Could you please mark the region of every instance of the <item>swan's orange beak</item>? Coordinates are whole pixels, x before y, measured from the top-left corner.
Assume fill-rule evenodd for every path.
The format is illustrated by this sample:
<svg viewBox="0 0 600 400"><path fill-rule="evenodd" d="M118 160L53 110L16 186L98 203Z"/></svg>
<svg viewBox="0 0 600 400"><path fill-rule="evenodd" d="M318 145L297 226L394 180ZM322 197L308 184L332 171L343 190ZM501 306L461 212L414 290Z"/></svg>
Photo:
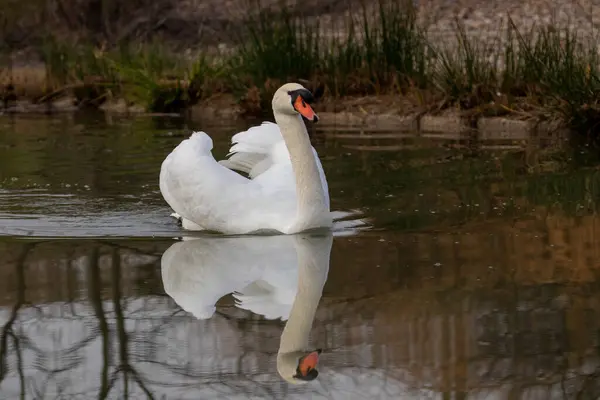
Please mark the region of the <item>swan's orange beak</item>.
<svg viewBox="0 0 600 400"><path fill-rule="evenodd" d="M298 96L294 103L294 108L304 117L308 120L314 122L318 122L318 117L312 108L309 104L305 102L302 96Z"/></svg>
<svg viewBox="0 0 600 400"><path fill-rule="evenodd" d="M306 377L310 371L315 369L318 363L319 359L319 355L320 351L314 351L303 357L299 362L299 371L302 376Z"/></svg>

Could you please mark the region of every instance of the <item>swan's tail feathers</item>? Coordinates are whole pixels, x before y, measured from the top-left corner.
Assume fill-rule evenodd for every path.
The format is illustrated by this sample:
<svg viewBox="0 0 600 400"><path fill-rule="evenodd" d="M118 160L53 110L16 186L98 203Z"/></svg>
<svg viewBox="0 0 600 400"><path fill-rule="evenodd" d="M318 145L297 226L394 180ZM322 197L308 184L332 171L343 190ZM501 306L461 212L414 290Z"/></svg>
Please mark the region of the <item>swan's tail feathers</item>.
<svg viewBox="0 0 600 400"><path fill-rule="evenodd" d="M211 138L204 132L201 131L197 132L193 132L191 136L185 141L181 143L187 142L192 148L195 152L200 153L209 153L213 148L213 142Z"/></svg>

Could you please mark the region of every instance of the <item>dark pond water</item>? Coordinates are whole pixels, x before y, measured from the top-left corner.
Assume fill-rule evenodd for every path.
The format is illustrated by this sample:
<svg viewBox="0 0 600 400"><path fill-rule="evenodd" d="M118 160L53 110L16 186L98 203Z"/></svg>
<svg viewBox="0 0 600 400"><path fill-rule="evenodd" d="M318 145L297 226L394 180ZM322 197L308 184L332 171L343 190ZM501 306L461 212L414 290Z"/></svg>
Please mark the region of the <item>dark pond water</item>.
<svg viewBox="0 0 600 400"><path fill-rule="evenodd" d="M217 157L226 154L229 137L246 126L200 126L177 119L156 118L112 119L98 114L65 117L0 119L0 399L272 399L596 399L600 397L600 222L597 213L600 196L600 174L597 151L566 140L520 143L363 132L316 132L313 138L328 178L333 209L347 215L332 233L263 237L186 236L171 217L158 189L158 172L165 155L193 129L203 128L214 137ZM309 350L322 348L318 379L304 385L291 385L278 374L277 355L281 342L309 340ZM354 229L358 219L367 227ZM283 332L287 320L294 329Z"/></svg>

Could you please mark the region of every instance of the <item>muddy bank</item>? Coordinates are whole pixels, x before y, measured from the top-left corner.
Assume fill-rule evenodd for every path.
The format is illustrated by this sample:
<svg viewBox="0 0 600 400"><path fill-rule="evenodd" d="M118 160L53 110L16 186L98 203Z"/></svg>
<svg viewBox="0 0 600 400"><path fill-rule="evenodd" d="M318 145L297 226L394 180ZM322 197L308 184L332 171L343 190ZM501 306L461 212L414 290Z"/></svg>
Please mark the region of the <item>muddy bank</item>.
<svg viewBox="0 0 600 400"><path fill-rule="evenodd" d="M559 119L548 120L535 115L517 114L510 114L499 116L474 115L472 110L447 109L439 112L425 110L421 107L416 106L407 99L399 96L372 96L357 98L326 99L314 107L320 117L319 128L361 132L420 133L451 137L490 140L502 139L511 140L526 140L537 137L544 138L556 138L568 135L569 131L564 122ZM101 112L116 115L145 116L182 116L191 120L213 124L229 123L236 120L242 120L249 117L233 96L222 94L201 102L186 109L179 113L148 113L142 105L129 103L123 99L117 99L105 102L97 109ZM0 109L0 115L76 113L87 108L78 106L74 97L63 97L46 103L36 104L26 101L13 102L5 109ZM266 116L262 119L272 119Z"/></svg>

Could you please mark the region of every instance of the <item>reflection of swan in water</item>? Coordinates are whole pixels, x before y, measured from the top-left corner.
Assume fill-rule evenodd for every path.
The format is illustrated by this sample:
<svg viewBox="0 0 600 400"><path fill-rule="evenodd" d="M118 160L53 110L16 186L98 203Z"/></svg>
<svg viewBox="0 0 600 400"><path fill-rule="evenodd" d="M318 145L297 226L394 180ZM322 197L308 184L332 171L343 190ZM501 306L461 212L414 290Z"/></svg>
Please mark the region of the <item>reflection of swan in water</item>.
<svg viewBox="0 0 600 400"><path fill-rule="evenodd" d="M280 375L289 382L298 383L315 379L319 373L315 368L319 358L320 350L309 351L308 338L314 317L328 273L332 238L331 232L315 234L302 234L285 236L205 237L174 243L162 256L162 275L165 291L184 309L200 319L210 318L214 313L216 301L226 295L233 292L238 306L271 319L280 318L288 320L282 334L277 359L277 368Z"/></svg>

